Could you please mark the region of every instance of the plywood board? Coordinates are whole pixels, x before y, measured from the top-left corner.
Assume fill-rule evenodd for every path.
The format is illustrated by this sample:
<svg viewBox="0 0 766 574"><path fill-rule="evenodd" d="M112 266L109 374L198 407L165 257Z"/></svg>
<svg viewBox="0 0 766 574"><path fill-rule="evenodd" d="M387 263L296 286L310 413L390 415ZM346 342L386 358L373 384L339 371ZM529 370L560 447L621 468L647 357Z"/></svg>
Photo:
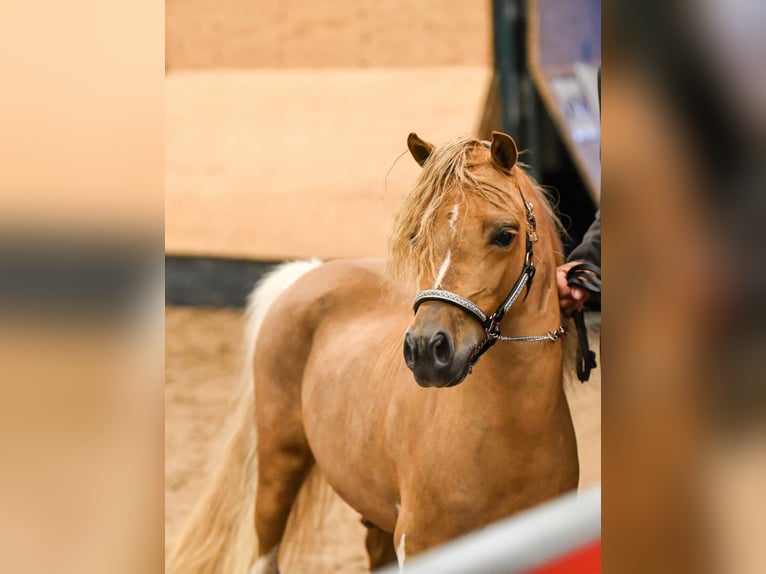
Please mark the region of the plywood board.
<svg viewBox="0 0 766 574"><path fill-rule="evenodd" d="M420 170L408 155L395 160L406 151L406 135L413 130L434 143L476 133L492 72L486 67L439 67L435 68L229 71L172 73L166 78L166 251L171 254L277 259L313 256L324 257L383 256L395 202L411 185Z"/></svg>
<svg viewBox="0 0 766 574"><path fill-rule="evenodd" d="M166 66L168 70L234 68L258 68L404 66L467 65L491 65L491 0L418 0L380 0L370 1L348 0L177 0L166 0Z"/></svg>

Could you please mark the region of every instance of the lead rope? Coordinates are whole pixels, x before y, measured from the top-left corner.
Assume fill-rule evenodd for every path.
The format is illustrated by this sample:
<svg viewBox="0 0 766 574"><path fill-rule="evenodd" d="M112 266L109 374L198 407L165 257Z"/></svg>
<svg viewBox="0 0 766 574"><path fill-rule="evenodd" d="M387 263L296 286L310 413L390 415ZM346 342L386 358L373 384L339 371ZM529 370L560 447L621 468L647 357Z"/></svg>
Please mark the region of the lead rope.
<svg viewBox="0 0 766 574"><path fill-rule="evenodd" d="M591 370L597 366L595 353L590 350L587 329L582 311L576 311L573 316L578 338L578 344L576 360L576 370L578 378L582 383L589 380ZM572 267L567 274L567 282L570 287L578 287L596 294L601 293L601 268L590 263L583 262Z"/></svg>

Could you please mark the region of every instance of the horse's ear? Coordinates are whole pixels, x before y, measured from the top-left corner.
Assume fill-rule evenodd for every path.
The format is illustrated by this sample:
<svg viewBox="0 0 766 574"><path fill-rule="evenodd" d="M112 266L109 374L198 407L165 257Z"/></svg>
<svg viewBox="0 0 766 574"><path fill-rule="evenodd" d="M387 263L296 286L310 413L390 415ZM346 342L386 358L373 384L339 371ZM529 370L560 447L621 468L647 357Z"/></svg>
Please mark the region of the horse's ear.
<svg viewBox="0 0 766 574"><path fill-rule="evenodd" d="M418 164L422 166L430 155L434 147L433 145L423 140L413 132L408 135L407 144L410 152Z"/></svg>
<svg viewBox="0 0 766 574"><path fill-rule="evenodd" d="M502 132L492 131L491 158L493 164L502 171L509 172L517 162L518 157L518 153L516 145L512 137Z"/></svg>

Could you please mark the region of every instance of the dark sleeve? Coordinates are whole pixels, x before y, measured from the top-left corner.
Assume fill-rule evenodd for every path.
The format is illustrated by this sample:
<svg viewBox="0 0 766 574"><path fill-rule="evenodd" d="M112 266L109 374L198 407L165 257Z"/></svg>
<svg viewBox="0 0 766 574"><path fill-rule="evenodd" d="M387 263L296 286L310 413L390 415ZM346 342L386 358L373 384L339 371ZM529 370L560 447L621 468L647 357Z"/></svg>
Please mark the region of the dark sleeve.
<svg viewBox="0 0 766 574"><path fill-rule="evenodd" d="M585 234L582 241L568 256L567 261L572 261L579 260L588 262L601 267L601 227L600 208L596 213L595 219Z"/></svg>

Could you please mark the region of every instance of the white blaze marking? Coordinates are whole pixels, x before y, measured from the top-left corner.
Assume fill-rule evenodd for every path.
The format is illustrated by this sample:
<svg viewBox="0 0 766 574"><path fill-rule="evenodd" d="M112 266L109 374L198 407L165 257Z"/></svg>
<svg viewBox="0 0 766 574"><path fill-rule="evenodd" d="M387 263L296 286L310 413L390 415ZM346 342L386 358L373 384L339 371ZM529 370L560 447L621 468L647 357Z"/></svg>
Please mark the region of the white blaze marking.
<svg viewBox="0 0 766 574"><path fill-rule="evenodd" d="M405 544L405 538L407 534L403 533L398 546L396 550L397 561L399 566L399 571L402 572L404 568L404 565L406 557Z"/></svg>
<svg viewBox="0 0 766 574"><path fill-rule="evenodd" d="M448 220L450 229L453 237L456 233L456 225L459 209L459 205L455 203L449 214L449 218Z"/></svg>
<svg viewBox="0 0 766 574"><path fill-rule="evenodd" d="M447 254L439 269L433 288L434 289L438 289L449 267L451 260L451 250L448 249ZM449 213L448 221L452 237L454 237L456 233L456 223L459 210L459 205L455 203Z"/></svg>
<svg viewBox="0 0 766 574"><path fill-rule="evenodd" d="M433 289L438 289L449 267L450 263L451 256L451 252L449 249L445 258L440 268L436 279L434 285Z"/></svg>

